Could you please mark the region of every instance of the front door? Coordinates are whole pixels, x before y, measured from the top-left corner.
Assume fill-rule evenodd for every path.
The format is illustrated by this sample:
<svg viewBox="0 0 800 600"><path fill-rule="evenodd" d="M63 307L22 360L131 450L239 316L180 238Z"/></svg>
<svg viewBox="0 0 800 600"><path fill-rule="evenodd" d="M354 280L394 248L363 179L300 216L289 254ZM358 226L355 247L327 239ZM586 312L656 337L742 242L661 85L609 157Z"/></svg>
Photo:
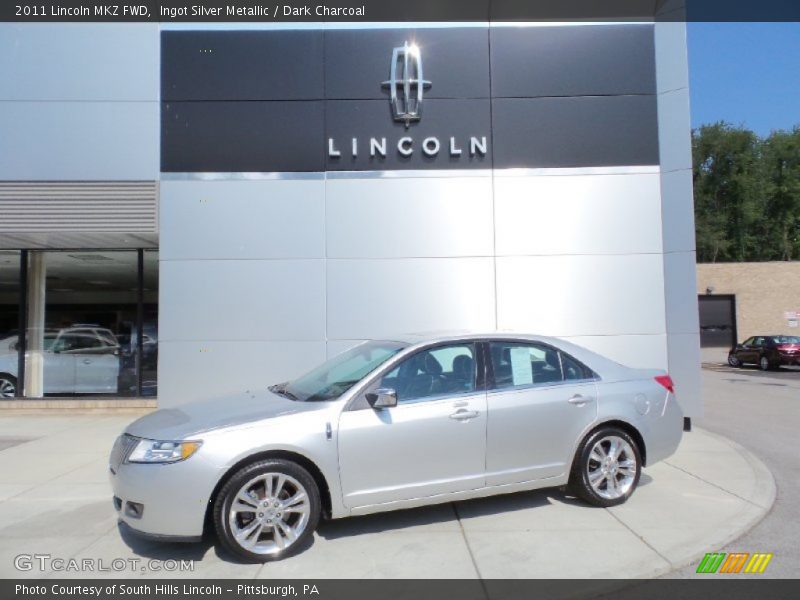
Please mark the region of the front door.
<svg viewBox="0 0 800 600"><path fill-rule="evenodd" d="M484 479L487 414L485 393L476 386L477 360L476 345L471 343L453 343L419 351L370 386L367 391L383 387L395 390L398 400L396 407L374 409L361 403L342 413L339 423L339 447L340 473L344 504L351 508L426 497L484 487Z"/></svg>
<svg viewBox="0 0 800 600"><path fill-rule="evenodd" d="M118 390L119 358L116 345L92 332L79 332L71 334L74 340L73 345L69 352L75 359L75 393L99 393L116 394Z"/></svg>
<svg viewBox="0 0 800 600"><path fill-rule="evenodd" d="M551 346L530 342L497 341L489 344L491 371L487 401L490 413L487 435L487 485L502 485L556 477L569 471L578 437L596 420L598 408L596 385L590 370L573 358Z"/></svg>

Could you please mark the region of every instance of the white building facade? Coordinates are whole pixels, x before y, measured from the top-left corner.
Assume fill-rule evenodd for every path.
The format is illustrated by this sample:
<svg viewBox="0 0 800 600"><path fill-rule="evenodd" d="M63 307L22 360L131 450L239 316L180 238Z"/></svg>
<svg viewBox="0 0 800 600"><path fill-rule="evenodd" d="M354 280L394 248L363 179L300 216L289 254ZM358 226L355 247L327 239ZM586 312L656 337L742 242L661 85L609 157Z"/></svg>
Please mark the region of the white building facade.
<svg viewBox="0 0 800 600"><path fill-rule="evenodd" d="M158 404L163 407L240 393L290 378L360 341L400 333L451 330L516 330L565 338L630 366L669 369L686 416L702 415L685 25L681 23L607 23L307 24L277 28L266 25L0 25L0 75L5 82L0 115L0 244L11 260L3 278L12 281L17 251L27 278L5 296L10 316L16 297L22 308L13 314L28 332L27 355L41 331L76 329L78 318L130 341L131 395L143 394L156 375L145 377L148 343L157 348ZM46 296L60 293L32 261L38 253L118 255L113 252L137 252L138 278L128 286L130 319L110 309L125 287L79 295L70 314L65 299L49 308ZM55 220L27 207L54 206L53 197L74 199ZM46 308L38 318L30 309L37 275ZM18 375L17 395L35 396L37 382ZM79 201L92 183L107 188L95 204ZM51 272L73 268L53 258ZM40 49L57 47L60 52L44 57Z"/></svg>

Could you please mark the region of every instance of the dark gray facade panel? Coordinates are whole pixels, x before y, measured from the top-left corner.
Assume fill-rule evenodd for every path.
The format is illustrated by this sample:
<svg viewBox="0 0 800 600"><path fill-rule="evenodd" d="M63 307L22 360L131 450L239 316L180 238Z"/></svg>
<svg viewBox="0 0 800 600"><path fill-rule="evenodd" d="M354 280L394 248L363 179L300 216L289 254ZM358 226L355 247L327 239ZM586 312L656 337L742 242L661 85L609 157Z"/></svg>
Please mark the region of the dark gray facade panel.
<svg viewBox="0 0 800 600"><path fill-rule="evenodd" d="M591 97L520 99L496 99L492 100L494 167L499 168L537 168L654 165L659 164L657 105L655 96L624 96L606 97Z"/></svg>
<svg viewBox="0 0 800 600"><path fill-rule="evenodd" d="M606 95L656 94L654 27L640 24L549 27L498 27L491 30L492 97L525 97Z"/></svg>
<svg viewBox="0 0 800 600"><path fill-rule="evenodd" d="M301 30L273 31L165 31L161 33L161 101L200 100L302 100L323 98L323 30Z"/></svg>
<svg viewBox="0 0 800 600"><path fill-rule="evenodd" d="M489 59L488 30L484 28L421 29L389 29L376 30L330 30L325 32L325 77L326 97L332 99L388 99L388 89L380 84L389 79L392 52L393 48L403 46L404 42L415 43L421 48L424 79L431 81L431 85L424 93L426 98L489 98Z"/></svg>
<svg viewBox="0 0 800 600"><path fill-rule="evenodd" d="M460 100L426 99L423 118L406 129L403 124L392 121L389 103L383 100L327 101L325 110L326 132L326 169L332 171L348 170L423 169L470 169L491 167L490 101L486 99ZM430 135L436 137L440 143L439 153L432 157L424 155L421 142ZM387 152L386 157L370 156L370 137L379 139L386 138ZM470 156L470 136L486 139L486 154ZM397 141L406 136L413 138L413 154L407 158L397 151ZM331 137L342 155L336 159L328 156L328 141ZM461 156L450 156L451 136L455 141L456 147L462 151ZM351 150L351 142L354 137L358 139L358 155L354 157Z"/></svg>
<svg viewBox="0 0 800 600"><path fill-rule="evenodd" d="M324 127L322 101L275 101L267 102L162 102L161 123L161 170L165 172L245 172L320 171L324 168L322 134Z"/></svg>

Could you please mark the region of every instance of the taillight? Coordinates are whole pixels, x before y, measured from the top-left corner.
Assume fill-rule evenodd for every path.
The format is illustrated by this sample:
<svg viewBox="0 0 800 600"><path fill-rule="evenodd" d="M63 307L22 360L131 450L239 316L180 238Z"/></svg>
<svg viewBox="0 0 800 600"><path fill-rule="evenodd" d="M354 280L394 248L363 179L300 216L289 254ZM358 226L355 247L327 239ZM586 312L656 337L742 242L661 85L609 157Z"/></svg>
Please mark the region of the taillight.
<svg viewBox="0 0 800 600"><path fill-rule="evenodd" d="M674 393L674 383L669 375L661 375L654 378L656 382L657 382L671 393L675 394Z"/></svg>

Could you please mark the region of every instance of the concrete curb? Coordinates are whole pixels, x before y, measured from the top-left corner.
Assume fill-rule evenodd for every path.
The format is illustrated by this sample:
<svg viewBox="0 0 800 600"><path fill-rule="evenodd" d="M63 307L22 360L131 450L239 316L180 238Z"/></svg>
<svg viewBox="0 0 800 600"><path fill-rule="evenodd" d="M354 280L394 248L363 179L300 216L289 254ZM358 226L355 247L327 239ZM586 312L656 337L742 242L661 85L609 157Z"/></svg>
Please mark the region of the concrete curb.
<svg viewBox="0 0 800 600"><path fill-rule="evenodd" d="M777 496L777 487L774 477L766 465L751 452L733 440L695 426L694 432L711 438L735 451L751 467L754 484L754 489L759 493L746 497L726 488L722 484L698 478L707 483L747 502L751 507L741 520L734 520L731 527L718 529L711 537L705 535L694 544L686 547L681 558L672 560L664 556L662 561L652 561L650 565L643 565L637 570L626 570L625 577L633 581L626 583L610 583L607 587L601 584L592 591L606 593L628 588L639 584L635 580L662 578L677 570L698 563L706 553L718 551L741 537L762 521L771 510ZM649 545L647 536L640 536L642 540ZM670 465L670 458L664 462Z"/></svg>
<svg viewBox="0 0 800 600"><path fill-rule="evenodd" d="M720 532L720 537L709 541L705 546L699 548L689 557L673 564L672 568L656 577L690 565L698 562L706 553L718 551L743 536L761 522L771 511L777 497L777 486L773 474L764 463L745 447L726 437L700 428L694 428L728 445L747 461L753 471L757 489L764 493L751 498L744 498L749 502L754 505L755 509L749 519L736 525L740 526L725 532Z"/></svg>

